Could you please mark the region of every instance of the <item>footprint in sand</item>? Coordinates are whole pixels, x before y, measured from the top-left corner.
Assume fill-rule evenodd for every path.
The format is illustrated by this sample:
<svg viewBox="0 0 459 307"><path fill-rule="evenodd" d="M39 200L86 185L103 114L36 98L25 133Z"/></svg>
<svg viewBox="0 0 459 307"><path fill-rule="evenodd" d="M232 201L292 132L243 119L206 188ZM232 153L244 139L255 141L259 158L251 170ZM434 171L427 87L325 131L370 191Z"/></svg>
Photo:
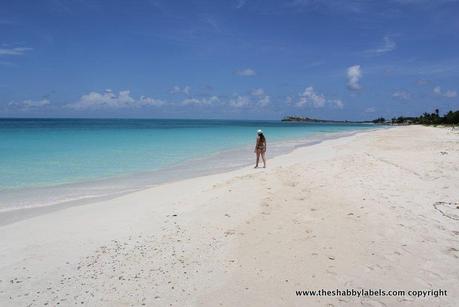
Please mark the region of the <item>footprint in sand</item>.
<svg viewBox="0 0 459 307"><path fill-rule="evenodd" d="M459 250L453 247L450 247L449 249L448 247L447 254L449 254L455 257L455 258L459 258L458 254L459 255L458 251L459 253Z"/></svg>
<svg viewBox="0 0 459 307"><path fill-rule="evenodd" d="M225 237L231 236L235 234L236 233L235 230L231 229L224 232Z"/></svg>
<svg viewBox="0 0 459 307"><path fill-rule="evenodd" d="M362 306L369 307L376 307L387 306L386 304L376 300L368 298L362 298L361 303Z"/></svg>
<svg viewBox="0 0 459 307"><path fill-rule="evenodd" d="M447 202L437 202L433 204L434 209L440 212L444 217L455 220L459 220L459 203Z"/></svg>

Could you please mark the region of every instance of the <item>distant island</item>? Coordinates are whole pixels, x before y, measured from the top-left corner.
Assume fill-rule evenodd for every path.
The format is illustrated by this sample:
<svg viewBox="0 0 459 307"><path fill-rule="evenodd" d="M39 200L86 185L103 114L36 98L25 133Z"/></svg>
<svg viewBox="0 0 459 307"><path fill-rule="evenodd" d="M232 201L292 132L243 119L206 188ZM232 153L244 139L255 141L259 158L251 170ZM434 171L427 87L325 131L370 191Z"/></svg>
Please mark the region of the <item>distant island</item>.
<svg viewBox="0 0 459 307"><path fill-rule="evenodd" d="M316 119L307 117L299 116L287 116L283 118L282 117L281 121L286 122L302 122L321 123L371 123L374 121L350 121L346 120L342 121L338 120L334 120Z"/></svg>
<svg viewBox="0 0 459 307"><path fill-rule="evenodd" d="M459 111L450 111L442 116L439 113L439 109L437 109L432 113L428 113L426 112L421 115L417 117L409 117L403 116L395 117L391 119L385 119L383 116L373 120L362 121L334 120L317 119L301 116L287 116L281 119L281 121L286 122L298 122L321 123L369 123L387 125L409 125L413 124L432 125L459 125Z"/></svg>

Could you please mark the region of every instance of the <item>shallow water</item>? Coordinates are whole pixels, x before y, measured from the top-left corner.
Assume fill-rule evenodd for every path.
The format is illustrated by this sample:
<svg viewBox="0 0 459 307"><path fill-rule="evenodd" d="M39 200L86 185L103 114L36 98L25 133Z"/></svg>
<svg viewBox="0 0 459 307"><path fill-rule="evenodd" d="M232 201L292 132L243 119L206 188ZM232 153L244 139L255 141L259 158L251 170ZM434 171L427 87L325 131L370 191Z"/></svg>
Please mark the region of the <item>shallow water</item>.
<svg viewBox="0 0 459 307"><path fill-rule="evenodd" d="M0 212L23 208L27 208L115 194L139 189L170 180L232 169L253 163L253 148L257 129L263 129L267 138L269 156L277 155L291 150L295 147L320 140L333 134L375 129L374 125L358 124L322 124L288 123L277 121L182 120L94 119L0 119Z"/></svg>

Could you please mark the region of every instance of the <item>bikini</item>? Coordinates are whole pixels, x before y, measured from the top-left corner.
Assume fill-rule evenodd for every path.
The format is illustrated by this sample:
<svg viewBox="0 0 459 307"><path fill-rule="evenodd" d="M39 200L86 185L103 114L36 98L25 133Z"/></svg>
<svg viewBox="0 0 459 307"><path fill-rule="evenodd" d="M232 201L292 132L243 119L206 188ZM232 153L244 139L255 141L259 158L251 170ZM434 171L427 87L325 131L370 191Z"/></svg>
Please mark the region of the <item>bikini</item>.
<svg viewBox="0 0 459 307"><path fill-rule="evenodd" d="M257 146L256 147L257 149L264 150L265 148L265 143L260 140L261 141L257 142Z"/></svg>

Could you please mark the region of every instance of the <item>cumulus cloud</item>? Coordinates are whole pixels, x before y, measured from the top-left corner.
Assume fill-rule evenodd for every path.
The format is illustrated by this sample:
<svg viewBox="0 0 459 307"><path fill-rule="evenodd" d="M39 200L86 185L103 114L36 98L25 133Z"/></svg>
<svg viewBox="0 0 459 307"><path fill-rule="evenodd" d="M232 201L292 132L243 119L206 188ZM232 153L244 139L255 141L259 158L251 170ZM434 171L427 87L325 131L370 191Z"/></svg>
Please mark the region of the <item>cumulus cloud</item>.
<svg viewBox="0 0 459 307"><path fill-rule="evenodd" d="M270 102L270 96L265 93L265 91L261 88L255 88L257 89L253 89L250 93L257 101L257 105L261 107L266 107Z"/></svg>
<svg viewBox="0 0 459 307"><path fill-rule="evenodd" d="M442 91L440 86L435 86L437 87L434 87L433 91L436 95L449 98L452 98L457 96L457 92L454 90L450 90Z"/></svg>
<svg viewBox="0 0 459 307"><path fill-rule="evenodd" d="M192 105L197 106L209 106L219 104L222 106L226 106L234 108L256 107L264 107L270 104L270 96L265 93L263 89L258 88L253 90L247 95L236 95L228 100L222 101L218 96L214 96L199 98L192 97L182 100L179 104L184 106L188 106Z"/></svg>
<svg viewBox="0 0 459 307"><path fill-rule="evenodd" d="M160 100L148 97L142 96L137 100L130 96L130 90L125 90L121 91L117 94L112 91L112 90L108 89L101 93L97 92L91 92L82 96L77 102L70 104L65 106L76 110L95 109L111 109L132 108L136 108L146 106L160 106L164 105L164 102Z"/></svg>
<svg viewBox="0 0 459 307"><path fill-rule="evenodd" d="M365 50L367 51L365 52L371 54L375 55L379 55L395 50L397 46L396 42L392 40L389 36L387 36L387 35L383 37L383 44L378 47L374 49Z"/></svg>
<svg viewBox="0 0 459 307"><path fill-rule="evenodd" d="M265 91L261 88L255 88L250 91L248 95L238 95L230 99L227 103L228 106L235 108L241 108L250 106L255 107L265 107L269 105L271 101L271 97L265 93Z"/></svg>
<svg viewBox="0 0 459 307"><path fill-rule="evenodd" d="M315 108L320 108L324 106L326 101L324 95L316 93L313 87L309 85L303 92L299 94L299 99L297 103L296 102L296 106L301 107L307 105L312 106Z"/></svg>
<svg viewBox="0 0 459 307"><path fill-rule="evenodd" d="M28 51L34 50L32 49L34 48L22 47L17 47L13 48L0 48L0 56L19 56L23 55Z"/></svg>
<svg viewBox="0 0 459 307"><path fill-rule="evenodd" d="M330 101L335 108L342 109L344 108L344 102L343 104L342 100L338 99L332 99L334 100L330 100Z"/></svg>
<svg viewBox="0 0 459 307"><path fill-rule="evenodd" d="M298 94L298 100L296 100L291 96L286 96L286 103L289 105L293 105L297 107L304 107L306 106L316 108L322 108L326 106L339 109L344 109L344 103L341 99L335 98L330 99L325 97L325 95L320 93L316 92L312 86L307 86L304 91Z"/></svg>
<svg viewBox="0 0 459 307"><path fill-rule="evenodd" d="M392 96L393 97L398 99L407 100L411 99L411 93L408 92L403 90L398 90L393 93Z"/></svg>
<svg viewBox="0 0 459 307"><path fill-rule="evenodd" d="M237 96L229 101L229 104L231 107L240 108L248 106L250 102L250 98L247 96Z"/></svg>
<svg viewBox="0 0 459 307"><path fill-rule="evenodd" d="M184 94L184 95L188 96L190 95L191 87L187 85L187 86L182 87L175 85L170 91L171 94Z"/></svg>
<svg viewBox="0 0 459 307"><path fill-rule="evenodd" d="M259 99L257 103L257 105L261 107L265 107L269 105L270 103L270 96L264 96L260 98Z"/></svg>
<svg viewBox="0 0 459 307"><path fill-rule="evenodd" d="M28 99L20 102L11 101L8 105L13 107L17 107L24 110L35 109L44 107L50 105L50 101L47 99L36 100L32 100Z"/></svg>
<svg viewBox="0 0 459 307"><path fill-rule="evenodd" d="M141 96L138 101L138 104L141 106L158 106L156 107L162 106L166 103L162 100L157 99L149 97L143 96Z"/></svg>
<svg viewBox="0 0 459 307"><path fill-rule="evenodd" d="M251 93L252 96L261 96L265 95L265 93L263 89L261 88L255 88L257 89L252 89L250 93Z"/></svg>
<svg viewBox="0 0 459 307"><path fill-rule="evenodd" d="M348 79L347 85L348 89L353 91L357 91L361 89L360 80L362 76L362 71L360 67L360 65L356 65L349 67L347 70L347 81Z"/></svg>
<svg viewBox="0 0 459 307"><path fill-rule="evenodd" d="M250 68L244 68L246 69L241 69L236 71L235 74L236 74L240 76L254 76L256 75L256 71Z"/></svg>
<svg viewBox="0 0 459 307"><path fill-rule="evenodd" d="M199 106L212 105L216 103L220 102L220 101L219 97L215 96L210 96L212 97L196 98L189 98L185 99L180 103L183 105L195 105Z"/></svg>

